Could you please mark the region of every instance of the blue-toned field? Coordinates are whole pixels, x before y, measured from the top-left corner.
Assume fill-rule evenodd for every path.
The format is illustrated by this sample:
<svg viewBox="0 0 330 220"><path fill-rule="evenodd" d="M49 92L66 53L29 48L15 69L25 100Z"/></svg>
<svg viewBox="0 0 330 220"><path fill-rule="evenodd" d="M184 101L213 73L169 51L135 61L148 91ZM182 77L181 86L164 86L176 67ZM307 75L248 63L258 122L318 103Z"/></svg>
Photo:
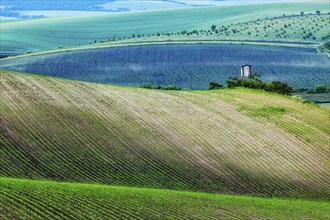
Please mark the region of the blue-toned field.
<svg viewBox="0 0 330 220"><path fill-rule="evenodd" d="M330 63L329 58L324 54L318 54L315 49L309 49L281 47L242 45L199 45L158 45L121 47L85 50L62 53L57 53L0 60L0 69L40 74L50 76L93 82L131 86L139 86L145 83L151 83L155 85L164 86L174 84L184 89L207 89L209 82L214 81L224 84L229 76L240 76L240 66L247 63L252 65L253 72L260 72L264 81L272 81L279 80L287 83L295 88L314 88L315 84L322 82L330 86L328 74Z"/></svg>

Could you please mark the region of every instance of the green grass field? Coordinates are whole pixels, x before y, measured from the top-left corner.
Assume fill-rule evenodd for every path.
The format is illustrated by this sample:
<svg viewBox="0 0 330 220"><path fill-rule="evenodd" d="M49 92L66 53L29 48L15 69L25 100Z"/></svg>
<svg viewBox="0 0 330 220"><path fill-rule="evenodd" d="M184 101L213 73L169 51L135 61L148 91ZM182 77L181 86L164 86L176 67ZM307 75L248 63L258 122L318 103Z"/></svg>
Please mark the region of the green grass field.
<svg viewBox="0 0 330 220"><path fill-rule="evenodd" d="M323 14L330 4L326 1L318 1L310 3L291 3L239 6L211 7L192 9L186 9L162 11L136 12L114 14L94 15L81 17L67 18L58 18L27 20L20 20L1 23L1 54L23 54L27 51L37 51L54 49L60 47L73 47L81 44L85 45L91 42L121 37L129 37L133 34L142 34L146 35L160 33L165 33L180 32L184 30L191 31L195 29L199 29L207 30L214 24L221 26L253 21L271 17L294 14L298 14L303 11L307 14L320 10Z"/></svg>
<svg viewBox="0 0 330 220"><path fill-rule="evenodd" d="M211 40L218 41L225 41L243 43L253 42L256 43L281 44L297 44L302 47L311 45L315 47L320 42L322 42L330 38L329 31L330 33L330 15L325 14L319 15L312 14L310 15L293 14L295 15L287 15L279 17L269 17L266 19L260 19L226 25L222 25L221 23L214 23L215 26L213 30L211 26L207 29L196 30L185 32L159 33L155 33L146 37L138 37L141 35L135 34L134 38L130 37L130 39L122 40L120 42L127 43L131 42L176 41L195 41L206 42Z"/></svg>
<svg viewBox="0 0 330 220"><path fill-rule="evenodd" d="M321 201L311 201L291 199L265 198L260 198L244 196L236 196L200 193L182 192L176 191L121 187L72 183L58 183L47 181L39 181L16 179L0 178L0 218L4 220L15 219L135 219L254 219L328 219L330 210L329 203Z"/></svg>

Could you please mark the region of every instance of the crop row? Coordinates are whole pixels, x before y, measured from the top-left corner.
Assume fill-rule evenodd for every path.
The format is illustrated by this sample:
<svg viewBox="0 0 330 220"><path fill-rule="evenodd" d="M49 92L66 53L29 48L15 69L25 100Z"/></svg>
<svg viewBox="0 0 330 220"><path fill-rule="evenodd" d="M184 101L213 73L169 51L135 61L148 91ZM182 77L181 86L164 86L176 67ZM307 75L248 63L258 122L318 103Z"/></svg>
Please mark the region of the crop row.
<svg viewBox="0 0 330 220"><path fill-rule="evenodd" d="M292 219L325 219L329 217L329 207L327 202L281 199L267 199L239 196L231 196L162 190L133 188L71 183L59 183L44 181L21 180L17 179L0 178L0 218L5 220L10 219L228 219L284 219L289 214Z"/></svg>
<svg viewBox="0 0 330 220"><path fill-rule="evenodd" d="M289 98L244 90L222 90L218 92L193 92L159 91L108 86L77 82L72 82L55 78L31 76L24 74L1 72L1 97L0 101L1 113L1 164L0 175L12 177L120 185L240 194L248 194L264 196L308 197L326 198L329 184L327 178L328 156L327 142L329 135L329 116L327 110L307 105ZM278 113L278 108L285 109Z"/></svg>

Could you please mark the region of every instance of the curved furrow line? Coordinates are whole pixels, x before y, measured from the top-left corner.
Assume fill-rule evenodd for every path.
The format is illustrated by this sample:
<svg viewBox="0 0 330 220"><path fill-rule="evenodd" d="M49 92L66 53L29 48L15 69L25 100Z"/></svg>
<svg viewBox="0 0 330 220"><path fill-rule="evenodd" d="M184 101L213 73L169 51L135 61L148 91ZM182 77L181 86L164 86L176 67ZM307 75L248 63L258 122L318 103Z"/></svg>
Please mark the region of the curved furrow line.
<svg viewBox="0 0 330 220"><path fill-rule="evenodd" d="M299 154L295 150L290 148L291 147L284 148L284 147L280 149L284 150L282 151L282 155L289 156L295 160L293 160L287 159L288 163L289 161L296 162L293 164L290 162L288 165L292 168L289 168L296 171L294 172L300 173L301 169L304 168L308 168L308 170L304 169L304 172L306 172L306 175L299 175L302 177L300 178L309 179L308 177L317 175L314 172L318 170L319 175L320 181L314 181L314 182L322 184L322 181L324 184L324 179L321 179L325 177L324 173L324 168L323 170L319 170L319 164L314 162L319 161L325 160L322 158L320 154L314 154L312 151L311 153L312 147L303 149L300 147L304 144L298 144L300 151L304 151ZM292 140L292 142L297 142L293 136L287 136L286 140ZM295 178L296 177L289 174L285 177L289 179L291 178ZM300 161L301 165L296 163ZM285 168L286 171L290 170L287 168ZM311 167L314 170L310 170ZM266 123L268 122L263 122Z"/></svg>
<svg viewBox="0 0 330 220"><path fill-rule="evenodd" d="M175 157L179 155L180 159L184 158L182 156L183 154L180 155L178 152L184 152L179 148L174 150L171 146L173 146L173 144L170 138L164 138L164 132L159 133L162 135L158 136L157 135L157 140L161 139L165 142L162 148L158 145L158 147L156 148L152 148L153 155L156 151L160 155L167 155L172 158L173 158L174 155ZM173 141L173 137L175 137L175 134L165 128L162 128L163 124L158 121L156 122L157 126L157 128L153 126L153 121L154 121L152 117L150 117L145 120L141 119L137 122L137 124L141 124L148 128L147 130L151 131L155 133L154 131L160 128L165 131L166 129L168 134L169 133L173 133L171 135ZM189 160L185 159L186 163L188 160L192 166L193 163L193 159L192 161L190 157ZM180 142L180 146L184 146L185 145L184 141ZM134 108L138 106L132 106L134 107L130 107L130 109L136 109ZM184 175L184 173L178 173L178 175ZM133 110L130 114L135 114ZM144 103L140 100L139 101L140 103ZM137 118L138 117L140 115L136 114ZM127 102L131 102L129 99ZM120 98L124 99L123 97ZM147 143L149 142L144 142Z"/></svg>
<svg viewBox="0 0 330 220"><path fill-rule="evenodd" d="M74 195L68 195L58 194L54 196L55 200L59 196L63 196L63 200L65 200L67 204L65 204L69 207L72 207L73 205L79 207L79 208L75 210L71 210L71 212L82 215L82 212L86 213L88 209L89 216L83 216L84 218L88 217L90 218L93 214L93 218L110 219L120 219L119 215L126 218L127 219L134 217L131 213L128 213L124 210L113 205L107 206L102 206L98 203L93 200L96 198L86 198L86 196ZM110 202L108 201L101 201L105 203Z"/></svg>
<svg viewBox="0 0 330 220"><path fill-rule="evenodd" d="M138 148L137 151L138 152L140 153L138 154L143 156L139 158L142 160L145 160L145 153L144 151L140 151ZM158 168L156 166L156 169L162 171L163 173L163 169L162 167ZM136 123L136 126L141 126L141 124L140 123ZM146 138L145 141L146 142L142 141L144 143L148 143L148 141ZM155 165L152 163L148 165L153 166ZM140 145L141 148L143 148L138 142L137 145ZM183 174L178 174L178 176L182 175ZM130 113L129 115L126 117L130 117ZM117 120L115 121L118 121L120 120L120 118ZM134 124L132 124L132 127L134 127ZM161 142L157 142L158 145ZM148 132L151 132L147 130L145 130ZM130 132L132 132L131 129Z"/></svg>
<svg viewBox="0 0 330 220"><path fill-rule="evenodd" d="M39 146L43 146L42 148L46 147L47 152L52 152L53 155L57 155L57 151L52 147L54 143L50 142L49 138L46 136L41 137L41 132L43 129L42 125L41 128L31 132L31 129L28 129L33 136L33 137L37 137L37 140L34 140L42 144L37 145ZM28 119L32 119L36 118L34 117L27 112L32 112L34 111L23 111L23 112L28 115L24 117L23 122L21 119L21 126L24 125L31 127L33 126L31 124L32 120L29 120L29 122L27 122ZM17 112L17 109L23 108L23 109L27 110L26 109L27 106L24 106L24 108L20 105L18 106L16 105L15 107L11 107L11 111L13 112ZM39 161L44 166L48 163L41 161L38 157L34 156L33 156L35 161ZM13 104L18 103L13 100L9 103ZM37 120L33 120L34 122L40 126L38 121ZM20 113L16 114L16 118L17 118L21 117L18 114ZM62 145L56 140L55 140L57 144ZM64 177L58 176L62 179L66 179ZM81 172L83 176L84 174L83 169ZM15 100L19 100L19 98L15 98ZM24 130L28 128L26 127L25 126ZM45 130L49 135L51 133L49 133ZM52 165L50 164L49 166L45 166L48 167ZM50 137L52 137L52 135L49 136ZM8 98L12 99L9 97L8 97ZM60 140L62 139L57 139Z"/></svg>
<svg viewBox="0 0 330 220"><path fill-rule="evenodd" d="M216 109L221 109L219 108L213 108L209 110ZM245 127L247 126L243 126L241 127ZM229 110L228 112L230 112Z"/></svg>
<svg viewBox="0 0 330 220"><path fill-rule="evenodd" d="M305 161L306 162L311 160L309 159L311 155L315 155L313 156L316 157L320 158L320 154L317 154L314 150L314 152L312 151L313 147L309 144L307 144L304 146L306 146L304 150L305 152L306 150L309 151L303 154L307 155L309 155L303 158L301 158L301 161ZM289 147L285 148L282 149L286 149L286 153L285 151L286 155L288 153L287 149L288 151L289 149L292 156L292 152L294 152L295 158L297 155L297 153L293 151L293 149L291 151L291 148ZM293 142L295 139L292 135L291 137L287 135L287 138L285 139L290 140L291 138ZM300 147L305 145L303 144L299 144L299 148ZM269 122L263 121L263 123L267 123ZM311 164L313 165L309 165L311 166L315 166L315 164ZM319 161L319 159L315 160L318 161ZM285 128L281 128L284 129L285 131ZM282 127L280 126L279 126L280 128ZM309 160L306 160L307 159Z"/></svg>
<svg viewBox="0 0 330 220"><path fill-rule="evenodd" d="M80 138L82 136L78 133L80 132L72 132L72 135L79 134ZM89 167L84 167L88 169L86 170L91 169ZM100 173L99 172L95 170L94 172L96 173ZM82 175L83 174L85 173L81 171ZM100 177L98 178L102 180L102 178ZM58 121L62 121L64 120L60 120ZM81 170L83 170L82 167ZM89 178L88 178L86 179L91 179ZM94 143L96 142L95 140ZM85 165L84 163L82 164ZM77 139L79 139L78 137ZM93 142L92 140L91 142ZM82 142L81 144L83 144ZM73 154L72 156L74 156ZM87 166L87 163L86 165Z"/></svg>
<svg viewBox="0 0 330 220"><path fill-rule="evenodd" d="M140 100L136 101L139 103L144 103ZM184 142L180 144L180 146L183 145L184 147L185 143ZM155 106L154 104L155 108L157 108L156 104ZM149 122L151 121L149 120L145 120ZM159 124L159 121L157 121L157 124ZM168 121L166 119L163 121ZM189 159L190 156L187 155ZM144 122L140 122L138 123L142 123ZM191 129L186 129L189 130ZM134 107L133 109L135 109ZM170 115L169 113L168 115ZM180 130L179 128L178 130ZM177 132L178 132L178 131L177 130ZM185 154L186 154L186 153L185 152ZM196 160L196 162L197 162L197 161ZM212 179L212 178L211 177L211 179Z"/></svg>
<svg viewBox="0 0 330 220"><path fill-rule="evenodd" d="M108 121L108 118L103 116L103 115L99 110L94 108L93 110L98 113L100 114L98 116L104 120L101 121L106 122ZM141 154L135 156L138 156L141 161L147 161L145 155ZM123 137L121 143L124 143L124 145L129 146L131 145L130 142L125 141L124 136ZM110 118L115 119L116 123L118 123L121 119L119 116L118 119L113 117ZM149 166L154 166L154 162L153 164L152 161L147 163L149 163ZM109 132L111 132L114 130L109 130L107 126L104 126L105 129L108 129ZM157 168L157 170L163 171L163 169L161 168ZM135 152L139 152L137 151L135 150ZM115 136L117 136L120 134L116 133L119 134ZM130 148L126 147L127 148L129 149ZM164 173L165 175L167 174L165 173ZM109 124L111 123L110 121ZM120 122L119 124L121 124ZM124 121L123 122L124 124Z"/></svg>
<svg viewBox="0 0 330 220"><path fill-rule="evenodd" d="M278 99L266 99L267 96L263 96L259 94L250 93L246 95L251 96L251 100L256 100L255 106L260 107L260 103L269 103L275 106L283 106L291 111L289 113L292 119L296 121L295 123L291 123L286 125L297 127L295 128L301 128L306 127L313 130L316 128L320 129L314 133L317 135L324 134L319 137L328 137L330 133L330 128L329 123L323 123L325 122L329 122L329 114L319 114L322 112L328 111L322 108L318 109L314 107L315 108L310 108L310 106L299 102L296 100L292 100L282 96L275 94L271 94ZM304 141L306 136L308 136L310 132L305 132L303 136L301 134L300 136ZM324 142L320 145L320 149L324 148L325 151L329 150L324 146ZM318 138L316 144L323 140L325 138ZM293 102L298 105L293 108L292 104ZM279 118L280 121L286 122L291 120L282 120ZM290 131L288 126L285 130ZM296 112L296 114L293 113Z"/></svg>
<svg viewBox="0 0 330 220"><path fill-rule="evenodd" d="M297 157L297 153L292 150L291 151L290 148L288 148L285 150L289 149L290 150L290 154L291 154L292 158L296 158ZM305 155L307 155L306 157L302 158L301 157L301 161L305 161L303 162L306 163L306 158L309 158L310 156L311 155L306 153ZM292 168L293 166L295 170L297 170L297 167L301 168L300 167L302 166L294 166L291 165ZM319 159L313 159L315 160L313 161L319 161ZM286 151L285 154L286 156L288 153L288 151ZM319 158L320 155L317 155L318 157ZM313 172L309 172L312 174L313 174ZM299 147L301 146L299 145L298 145ZM284 149L286 148L281 148ZM266 123L265 121L264 123ZM314 163L313 165L315 165Z"/></svg>
<svg viewBox="0 0 330 220"><path fill-rule="evenodd" d="M263 123L268 123L264 121L263 121ZM268 126L269 126L269 125L268 124ZM288 147L288 149L289 149L289 148ZM309 153L310 153L310 152L309 151ZM318 156L319 156L319 155L318 154Z"/></svg>
<svg viewBox="0 0 330 220"><path fill-rule="evenodd" d="M22 219L22 216L27 215L27 212L24 212L24 210L18 209L16 209L15 205L14 200L11 199L6 197L7 196L3 193L2 192L3 190L1 186L0 191L0 219L6 220L17 219ZM24 217L27 218L27 216Z"/></svg>
<svg viewBox="0 0 330 220"><path fill-rule="evenodd" d="M188 128L188 130L189 130L189 129Z"/></svg>
<svg viewBox="0 0 330 220"><path fill-rule="evenodd" d="M69 210L65 211L64 212L63 207L60 207L53 205L53 202L57 200L52 200L48 198L49 194L48 193L45 197L41 197L38 193L39 189L31 189L27 188L21 189L16 189L12 187L9 186L5 187L7 188L11 195L12 195L18 198L24 198L36 207L37 207L40 212L42 212L47 215L51 219L62 219L61 215L62 216L66 216L72 219L77 218L77 216L70 212L69 211Z"/></svg>
<svg viewBox="0 0 330 220"><path fill-rule="evenodd" d="M28 121L27 123L26 118L24 119L18 110L20 110L20 106L16 106L14 107L9 108L12 109L12 115L13 113L16 117L16 121L17 119L20 123L20 127L21 127L26 131L24 135L20 132L23 130L16 130L17 135L18 134L15 138L22 143L23 146L33 146L32 138L35 141L33 142L39 145L39 146L43 146L43 142L42 144L43 139L39 136L37 132L33 130L29 125L28 127ZM29 150L24 150L24 154L29 157L31 162L36 163L39 165L37 161L38 161L38 156L33 153ZM38 170L36 164L33 165L37 168L35 168L36 171L44 177L45 173L40 173L40 172L39 168ZM50 164L41 163L41 165L45 167L46 168L50 169ZM26 137L30 137L30 140L27 140ZM11 104L15 104L14 102L10 102ZM17 126L13 126L13 128L17 128ZM41 153L38 150L37 153ZM36 150L35 148L32 149Z"/></svg>
<svg viewBox="0 0 330 220"><path fill-rule="evenodd" d="M215 152L215 148L214 147L210 149L212 150L209 155L214 155L214 157L217 157L217 161L223 161L224 164L226 162L221 158L223 155L223 154L222 152L219 156L219 154L216 150ZM234 154L232 154L232 157L236 157L237 162L238 161L242 160L242 156L237 156ZM227 148L220 147L219 149L223 150L222 151L223 153L226 149ZM211 146L215 146L219 144L215 143ZM235 176L235 173L233 171L232 174L234 174L233 176ZM239 169L233 169L237 171ZM238 174L240 173L236 173L236 177L237 175ZM230 169L229 169L230 172L232 170ZM209 117L205 117L207 118ZM208 119L204 119L206 120ZM228 168L227 171L228 172ZM248 187L247 185L246 187Z"/></svg>
<svg viewBox="0 0 330 220"><path fill-rule="evenodd" d="M104 122L107 121L108 118L104 118L103 114L100 112L99 111L99 110L94 108L93 110L98 113L100 114L98 116L103 119ZM131 145L130 144L130 143L125 141L124 136L122 136L121 142L122 142L127 146ZM142 158L139 159L145 160L145 157L138 156ZM119 119L115 118L117 120L113 120L116 121L117 124L120 118ZM117 133L116 137L119 138L117 137L122 134ZM149 165L154 166L154 164L153 163L149 163ZM158 168L158 170L163 170L162 168ZM107 131L111 132L114 130L109 130ZM105 129L108 129L106 126ZM164 173L165 175L167 174L165 173ZM109 123L111 123L110 121Z"/></svg>
<svg viewBox="0 0 330 220"><path fill-rule="evenodd" d="M26 160L25 156L21 154L22 153L18 150L17 150L14 144L10 139L5 137L1 134L0 135L0 139L1 153L0 153L3 164L0 168L0 172L2 176L7 176L24 177L20 175L22 174L21 173L26 171L27 168L29 170L33 168ZM16 165L18 160L22 161L22 164L24 164L24 166L18 166ZM1 129L0 132L2 132Z"/></svg>
<svg viewBox="0 0 330 220"><path fill-rule="evenodd" d="M238 161L242 160L242 157L236 157L237 162ZM232 155L235 156L235 154ZM220 157L220 159L221 159L221 158ZM236 172L236 174L237 174L237 173Z"/></svg>
<svg viewBox="0 0 330 220"><path fill-rule="evenodd" d="M15 193L17 192L11 190L8 192L5 191L7 190L1 189L1 192L5 195L6 199L10 200L12 203L13 204L17 204L17 209L19 209L18 207L24 206L24 209L21 211L24 213L28 210L30 211L27 211L33 213L33 216L38 219L51 219L48 214L52 214L46 209L44 209L37 206L35 204L33 201L30 201L30 198L26 198L19 195L21 194Z"/></svg>
<svg viewBox="0 0 330 220"><path fill-rule="evenodd" d="M70 139L65 139L68 141L72 143L72 137L74 137L78 134L79 137L74 140L77 140L78 142L74 144L83 145L86 143L86 142L84 138L80 133L79 131L73 131L72 128L74 126L70 126L68 121L63 119L65 116L65 112L60 111L55 113L54 111L48 111L51 115L50 121L48 122L53 122L49 124L51 124L55 121L61 122L61 125L67 126L65 128L66 132L69 132ZM67 161L72 161L72 158L76 158L77 161L79 161L78 157L75 157L76 153L66 154L66 152L62 150L62 148L67 149L68 153L69 152L75 149L75 148L63 146L58 140L62 140L61 136L57 138L53 137L54 134L48 136L53 138L54 142L55 141L55 145L54 144L50 145L50 147L57 151L58 149L62 152L64 152L64 154L62 153L61 156L70 159ZM84 176L88 179L94 180L91 176L86 176L86 170L90 170L92 168L87 165L83 164L85 163L81 163L78 167L73 167L73 172L77 172L77 168L78 168L80 174L78 175ZM102 175L98 176L98 171L99 170L94 170L92 169L93 172L96 177L97 175L99 179L102 179ZM53 146L61 146L59 147L61 148L54 148ZM95 148L88 148L93 150ZM25 84L27 84L26 81Z"/></svg>

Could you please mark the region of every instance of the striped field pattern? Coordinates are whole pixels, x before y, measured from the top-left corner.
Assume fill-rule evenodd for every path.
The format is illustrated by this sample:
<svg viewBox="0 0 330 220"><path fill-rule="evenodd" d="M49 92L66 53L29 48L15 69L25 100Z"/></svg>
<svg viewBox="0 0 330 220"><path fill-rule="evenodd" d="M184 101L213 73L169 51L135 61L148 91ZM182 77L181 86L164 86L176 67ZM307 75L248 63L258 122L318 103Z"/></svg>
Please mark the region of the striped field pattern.
<svg viewBox="0 0 330 220"><path fill-rule="evenodd" d="M73 183L58 183L46 181L37 181L14 179L0 178L0 219L62 219L116 219L120 220L125 219L203 219L207 220L214 219L285 219L289 216L293 219L327 219L329 216L330 208L327 202L285 199L258 198L245 196L235 196L214 194L183 192L166 190L162 190L96 185Z"/></svg>
<svg viewBox="0 0 330 220"><path fill-rule="evenodd" d="M65 182L104 184L115 186L135 187L241 195L264 197L283 197L326 200L329 196L329 163L330 111L322 107L279 95L245 89L226 89L214 91L166 91L112 86L18 73L0 71L0 177L4 177ZM113 214L122 213L128 219L140 216L129 202L144 203L133 193L124 206L120 202L109 205L111 193L103 194L102 190L89 192L88 187L78 192L67 191L59 185L50 186L49 191L43 189L48 186L30 181L20 183L13 179L0 178L0 187L2 199L1 213L9 219L14 218L18 211L29 219L79 219L78 211L65 212L66 204L72 208L82 206L94 219L109 218L112 214L106 211L108 206L113 206ZM196 204L183 208L183 202L174 203L164 200L169 211L179 207L191 213L175 216L181 211L173 212L170 218L183 219L208 219L206 213L196 211L198 206L207 213L207 208L201 205L203 200L196 199ZM246 218L243 213L235 217L235 213L223 211L217 206L221 201L215 202L209 201L210 219L227 218ZM144 219L162 219L166 212L146 205L149 209ZM54 205L45 207L43 201L46 197L50 200L54 200ZM155 201L158 197L150 192L144 192L142 197L151 193ZM267 215L254 217L264 219ZM125 201L124 197L117 201Z"/></svg>

